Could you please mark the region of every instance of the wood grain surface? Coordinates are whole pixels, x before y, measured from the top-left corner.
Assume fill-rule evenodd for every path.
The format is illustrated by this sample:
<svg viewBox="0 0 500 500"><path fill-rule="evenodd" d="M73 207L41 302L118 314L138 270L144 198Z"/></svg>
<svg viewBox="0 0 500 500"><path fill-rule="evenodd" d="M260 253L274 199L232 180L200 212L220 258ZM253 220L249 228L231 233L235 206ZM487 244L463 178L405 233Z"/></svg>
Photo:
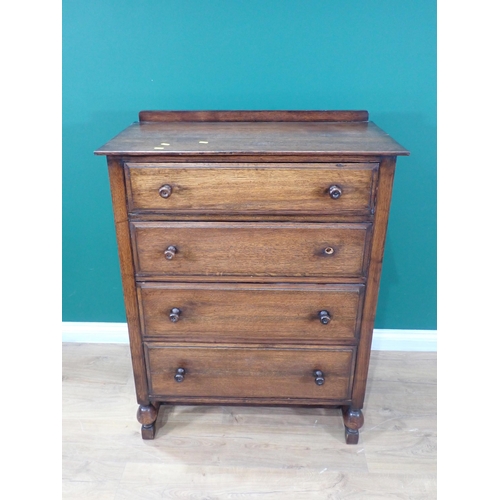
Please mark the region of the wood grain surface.
<svg viewBox="0 0 500 500"><path fill-rule="evenodd" d="M194 396L201 398L220 397L231 398L243 398L251 404L252 398L270 398L267 404L273 404L272 398L285 399L328 399L337 400L349 398L353 371L354 347L322 348L324 349L272 347L265 348L242 344L238 346L187 346L172 344L147 343L145 351L149 373L151 396L164 396L164 399ZM323 385L317 385L313 374L314 370L321 370L325 380ZM184 369L186 373L182 382L176 382L174 376L178 368Z"/></svg>
<svg viewBox="0 0 500 500"><path fill-rule="evenodd" d="M126 191L123 167L115 158L108 158L108 172L110 183L119 258L125 307L128 326L131 353L134 370L136 395L138 404L148 404L147 378L141 334L139 313L135 285L135 274L129 226L126 207Z"/></svg>
<svg viewBox="0 0 500 500"><path fill-rule="evenodd" d="M244 121L251 122L280 122L285 121L290 122L297 121L301 122L316 121L330 121L334 122L338 121L342 122L349 121L368 121L368 112L364 110L330 110L306 111L280 110L268 111L264 110L252 111L248 110L234 111L154 111L143 110L139 114L140 121L178 122L186 121L191 122L240 122Z"/></svg>
<svg viewBox="0 0 500 500"><path fill-rule="evenodd" d="M334 285L280 284L259 285L223 284L139 283L139 296L144 337L191 342L241 341L246 342L274 342L282 340L307 344L317 342L329 343L342 341L354 344L357 338L364 285ZM318 313L325 309L332 319L326 324L321 323ZM175 307L181 311L178 321L172 322L168 314Z"/></svg>
<svg viewBox="0 0 500 500"><path fill-rule="evenodd" d="M316 224L272 223L186 222L131 222L136 264L136 274L138 278L161 274L167 276L288 276L326 276L363 277L365 269L365 249L369 240L371 223L350 224L320 223ZM165 258L165 251L170 245L176 248L175 256L171 259ZM332 249L333 253L325 253L326 249Z"/></svg>
<svg viewBox="0 0 500 500"><path fill-rule="evenodd" d="M265 154L269 156L286 154L291 155L351 154L358 155L409 155L408 151L372 122L355 122L144 122L132 124L110 141L94 152L99 155L179 155L246 155Z"/></svg>
<svg viewBox="0 0 500 500"><path fill-rule="evenodd" d="M128 181L129 211L143 211L189 213L223 212L268 213L369 214L373 204L374 183L378 165L371 163L351 164L347 163L329 164L285 164L241 163L223 164L198 162L193 164L173 163L126 163L126 173ZM330 197L329 189L332 185L341 188L341 196L335 200ZM161 197L158 190L165 185L170 186L172 191L168 198Z"/></svg>
<svg viewBox="0 0 500 500"><path fill-rule="evenodd" d="M385 243L396 162L396 158L387 158L381 163L379 183L377 193L376 210L367 282L367 289L363 309L363 319L361 329L360 347L357 354L355 380L353 390L353 406L358 409L363 408L371 348L380 283L383 257L385 248Z"/></svg>

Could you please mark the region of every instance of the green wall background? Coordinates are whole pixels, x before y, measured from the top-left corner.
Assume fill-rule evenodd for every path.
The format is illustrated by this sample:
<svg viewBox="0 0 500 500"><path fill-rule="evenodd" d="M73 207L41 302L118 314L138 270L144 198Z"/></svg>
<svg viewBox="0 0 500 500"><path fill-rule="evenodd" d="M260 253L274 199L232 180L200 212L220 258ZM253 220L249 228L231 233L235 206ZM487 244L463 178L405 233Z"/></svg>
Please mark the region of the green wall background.
<svg viewBox="0 0 500 500"><path fill-rule="evenodd" d="M398 0L354 1L282 0L223 1L121 0L64 0L63 5L63 321L125 322L125 316L105 158L93 156L93 151L138 118L139 110L149 109L368 109L371 119L410 151L412 156L398 159L376 323L377 328L436 329L436 1L402 2Z"/></svg>

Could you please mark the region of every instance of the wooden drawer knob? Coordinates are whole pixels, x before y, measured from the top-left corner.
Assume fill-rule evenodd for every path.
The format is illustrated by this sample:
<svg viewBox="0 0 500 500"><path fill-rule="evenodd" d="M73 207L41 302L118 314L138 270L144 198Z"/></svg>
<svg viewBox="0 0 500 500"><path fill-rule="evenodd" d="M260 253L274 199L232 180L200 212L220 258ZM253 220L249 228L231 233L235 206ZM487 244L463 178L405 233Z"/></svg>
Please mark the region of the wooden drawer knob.
<svg viewBox="0 0 500 500"><path fill-rule="evenodd" d="M186 372L184 368L177 368L176 372L174 376L174 379L179 383L183 381L185 376Z"/></svg>
<svg viewBox="0 0 500 500"><path fill-rule="evenodd" d="M315 378L315 383L319 386L323 385L325 382L325 378L323 372L320 370L315 370L313 371L313 375Z"/></svg>
<svg viewBox="0 0 500 500"><path fill-rule="evenodd" d="M322 324L327 325L331 320L331 316L329 312L325 310L323 310L318 313L318 314L320 321Z"/></svg>
<svg viewBox="0 0 500 500"><path fill-rule="evenodd" d="M339 199L342 194L342 190L339 186L335 185L333 185L329 187L329 194L332 199Z"/></svg>
<svg viewBox="0 0 500 500"><path fill-rule="evenodd" d="M179 321L181 313L181 310L177 308L172 308L169 315L171 321L175 323L175 322Z"/></svg>
<svg viewBox="0 0 500 500"><path fill-rule="evenodd" d="M166 184L159 188L159 195L163 198L167 198L171 195L172 191L172 187L170 185Z"/></svg>
<svg viewBox="0 0 500 500"><path fill-rule="evenodd" d="M171 245L164 251L165 258L168 260L174 259L173 258L177 252L177 248L175 246Z"/></svg>

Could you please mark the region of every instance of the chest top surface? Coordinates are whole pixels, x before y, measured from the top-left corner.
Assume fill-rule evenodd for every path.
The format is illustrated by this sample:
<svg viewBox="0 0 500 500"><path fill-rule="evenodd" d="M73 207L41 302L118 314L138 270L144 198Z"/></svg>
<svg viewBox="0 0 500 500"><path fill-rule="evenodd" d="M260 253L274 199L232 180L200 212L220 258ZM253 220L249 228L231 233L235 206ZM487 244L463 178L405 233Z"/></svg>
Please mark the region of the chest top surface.
<svg viewBox="0 0 500 500"><path fill-rule="evenodd" d="M392 156L409 155L408 151L372 122L368 121L368 113L363 111L345 112L340 111L308 112L237 112L145 112L140 113L140 122L134 123L96 151L97 155L127 155L131 156L150 155L160 156L191 155L201 156L206 155L291 155L324 154L388 155Z"/></svg>

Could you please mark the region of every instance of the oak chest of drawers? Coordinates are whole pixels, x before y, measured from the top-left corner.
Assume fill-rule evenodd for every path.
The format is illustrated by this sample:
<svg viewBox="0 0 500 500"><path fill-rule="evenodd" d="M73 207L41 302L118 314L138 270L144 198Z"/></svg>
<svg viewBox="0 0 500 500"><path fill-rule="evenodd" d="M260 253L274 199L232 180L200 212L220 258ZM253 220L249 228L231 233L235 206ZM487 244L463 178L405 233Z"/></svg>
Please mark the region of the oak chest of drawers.
<svg viewBox="0 0 500 500"><path fill-rule="evenodd" d="M143 111L136 122L95 152L107 156L136 391L143 439L153 439L159 404L240 404L342 406L346 443L356 444L363 421L362 413L396 157L410 153L368 120L366 111L230 111L206 112Z"/></svg>

